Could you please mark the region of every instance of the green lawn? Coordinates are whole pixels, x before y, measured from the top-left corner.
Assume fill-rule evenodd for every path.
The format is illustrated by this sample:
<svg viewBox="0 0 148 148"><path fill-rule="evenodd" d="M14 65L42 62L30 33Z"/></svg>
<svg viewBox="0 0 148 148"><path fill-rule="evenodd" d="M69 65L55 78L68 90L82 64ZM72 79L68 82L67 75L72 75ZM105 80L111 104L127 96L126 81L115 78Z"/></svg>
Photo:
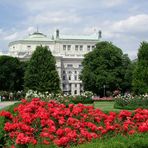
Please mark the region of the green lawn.
<svg viewBox="0 0 148 148"><path fill-rule="evenodd" d="M111 111L119 112L121 110L119 109L114 109L114 101L95 101L93 105L96 109L97 108L101 109L101 110L106 112Z"/></svg>
<svg viewBox="0 0 148 148"><path fill-rule="evenodd" d="M92 141L92 142L80 145L71 147L72 148L148 148L148 133L143 133L141 134L137 134L130 136L124 136L118 135L114 137L110 137L103 139Z"/></svg>

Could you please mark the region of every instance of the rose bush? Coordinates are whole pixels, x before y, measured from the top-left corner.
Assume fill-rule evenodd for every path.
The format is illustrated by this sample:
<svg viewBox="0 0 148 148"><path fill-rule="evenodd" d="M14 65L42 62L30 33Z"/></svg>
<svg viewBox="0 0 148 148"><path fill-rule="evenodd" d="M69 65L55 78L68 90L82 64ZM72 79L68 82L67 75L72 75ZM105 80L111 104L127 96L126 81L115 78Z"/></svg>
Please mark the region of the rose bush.
<svg viewBox="0 0 148 148"><path fill-rule="evenodd" d="M80 103L87 104L93 103L92 97L93 95L93 93L89 91L84 91L86 92L81 93L81 95L73 95L75 96L71 95L55 94L52 93L52 94L48 92L42 92L42 93L37 91L29 90L28 90L25 96L25 98L29 101L31 101L33 97L34 98L39 98L43 101L49 102L50 100L54 100L58 102L66 105L67 106L72 103L76 104Z"/></svg>
<svg viewBox="0 0 148 148"><path fill-rule="evenodd" d="M124 109L128 109L132 110L141 107L139 108L143 108L148 109L148 94L136 96L134 96L130 94L125 94L127 95L119 95L114 98L115 100L114 108L115 106L115 108Z"/></svg>
<svg viewBox="0 0 148 148"><path fill-rule="evenodd" d="M17 106L14 110L16 114L11 114L10 112L4 111L0 111L0 116L4 116L7 120L4 127L6 134L5 136L6 140L5 146L12 146L14 147L18 145L22 146L32 144L34 145L39 144L45 144L47 145L54 144L60 147L68 147L73 144L77 145L78 144L84 143L93 139L98 139L105 136L114 136L118 134L126 135L129 134L148 132L148 109L136 109L135 111L131 112L125 110L118 112L120 113L111 112L107 114L98 109L94 109L93 106L86 106L82 104L76 104L78 105L70 104L67 107L63 104L58 103L54 101L46 102L42 101L38 98L34 98L31 102L25 101L27 100L22 100L22 103Z"/></svg>

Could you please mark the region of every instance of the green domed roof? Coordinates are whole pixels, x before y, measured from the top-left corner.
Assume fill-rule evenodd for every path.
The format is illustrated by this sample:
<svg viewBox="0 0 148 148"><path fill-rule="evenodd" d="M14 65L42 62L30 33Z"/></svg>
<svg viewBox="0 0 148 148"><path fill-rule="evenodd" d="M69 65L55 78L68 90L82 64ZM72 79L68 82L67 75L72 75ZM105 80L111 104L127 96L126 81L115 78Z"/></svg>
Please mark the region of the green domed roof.
<svg viewBox="0 0 148 148"><path fill-rule="evenodd" d="M51 41L51 39L47 37L47 36L42 33L38 32L34 32L34 33L29 35L29 36L24 39L24 40L29 41Z"/></svg>

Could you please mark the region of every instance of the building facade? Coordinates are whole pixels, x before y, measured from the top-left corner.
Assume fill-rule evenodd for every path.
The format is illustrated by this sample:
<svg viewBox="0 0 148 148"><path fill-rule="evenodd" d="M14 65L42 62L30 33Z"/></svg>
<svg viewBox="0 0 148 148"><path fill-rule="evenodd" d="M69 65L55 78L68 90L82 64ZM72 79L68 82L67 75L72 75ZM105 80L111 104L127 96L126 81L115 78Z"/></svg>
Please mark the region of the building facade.
<svg viewBox="0 0 148 148"><path fill-rule="evenodd" d="M79 78L82 68L82 64L81 64L85 54L91 51L92 51L95 46L96 43L99 42L99 38L101 37L101 33L88 36L81 36L63 35L59 33L59 30L56 30L56 34L51 36L52 37L48 37L42 33L38 32L38 31L21 40L14 41L9 43L9 55L16 57L17 57L21 60L29 60L29 59L34 51L35 51L36 47L41 45L43 46L47 46L48 48L56 59L56 65L57 69L60 79L61 85L61 89L62 89L64 94L79 95L83 90L82 82Z"/></svg>

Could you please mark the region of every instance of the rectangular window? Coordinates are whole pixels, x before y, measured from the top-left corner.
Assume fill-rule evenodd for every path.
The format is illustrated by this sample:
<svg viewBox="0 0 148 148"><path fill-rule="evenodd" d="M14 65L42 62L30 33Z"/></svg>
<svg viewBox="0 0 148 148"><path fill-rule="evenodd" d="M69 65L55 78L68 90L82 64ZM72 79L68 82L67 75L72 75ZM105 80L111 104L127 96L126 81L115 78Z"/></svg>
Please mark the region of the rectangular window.
<svg viewBox="0 0 148 148"><path fill-rule="evenodd" d="M71 45L68 45L68 50L71 50Z"/></svg>
<svg viewBox="0 0 148 148"><path fill-rule="evenodd" d="M96 46L92 46L92 49L96 48L94 47Z"/></svg>
<svg viewBox="0 0 148 148"><path fill-rule="evenodd" d="M83 49L83 46L81 44L80 46L80 51L84 50Z"/></svg>
<svg viewBox="0 0 148 148"><path fill-rule="evenodd" d="M71 80L71 75L69 75L69 80Z"/></svg>
<svg viewBox="0 0 148 148"><path fill-rule="evenodd" d="M80 65L79 64L79 68L82 68L84 66Z"/></svg>
<svg viewBox="0 0 148 148"><path fill-rule="evenodd" d="M75 87L77 87L77 84L75 84Z"/></svg>
<svg viewBox="0 0 148 148"><path fill-rule="evenodd" d="M69 68L72 68L74 66L71 64L67 64L68 69Z"/></svg>
<svg viewBox="0 0 148 148"><path fill-rule="evenodd" d="M63 89L67 88L66 87L66 84L63 84Z"/></svg>
<svg viewBox="0 0 148 148"><path fill-rule="evenodd" d="M74 94L77 94L77 90L76 91L75 89Z"/></svg>
<svg viewBox="0 0 148 148"><path fill-rule="evenodd" d="M65 70L63 70L63 74L65 74Z"/></svg>
<svg viewBox="0 0 148 148"><path fill-rule="evenodd" d="M75 78L76 81L77 79L77 75L76 74L74 78Z"/></svg>
<svg viewBox="0 0 148 148"><path fill-rule="evenodd" d="M63 50L66 50L66 45L63 45Z"/></svg>
<svg viewBox="0 0 148 148"><path fill-rule="evenodd" d="M78 51L78 45L75 45L75 51Z"/></svg>
<svg viewBox="0 0 148 148"><path fill-rule="evenodd" d="M90 51L90 45L87 46L87 51Z"/></svg>
<svg viewBox="0 0 148 148"><path fill-rule="evenodd" d="M26 47L29 49L32 47L29 45Z"/></svg>
<svg viewBox="0 0 148 148"><path fill-rule="evenodd" d="M65 74L63 77L63 80L65 80Z"/></svg>

